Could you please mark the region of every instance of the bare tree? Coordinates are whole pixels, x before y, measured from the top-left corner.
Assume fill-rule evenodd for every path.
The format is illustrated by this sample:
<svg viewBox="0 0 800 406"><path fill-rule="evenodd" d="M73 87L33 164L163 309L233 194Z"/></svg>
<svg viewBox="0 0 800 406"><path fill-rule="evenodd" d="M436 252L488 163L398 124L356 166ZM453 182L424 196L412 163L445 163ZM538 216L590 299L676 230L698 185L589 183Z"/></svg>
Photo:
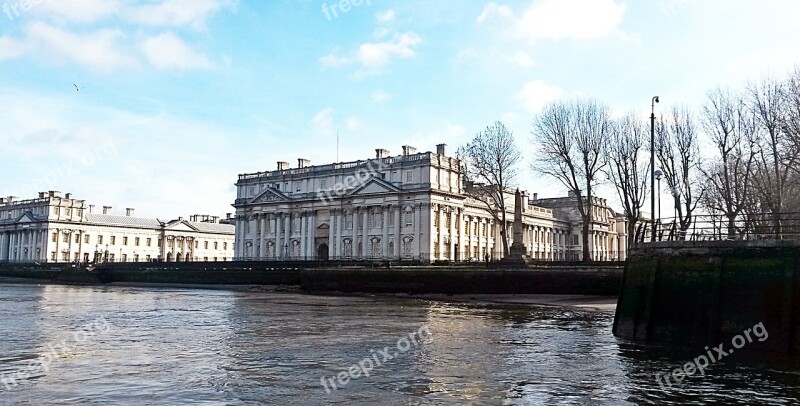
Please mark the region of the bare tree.
<svg viewBox="0 0 800 406"><path fill-rule="evenodd" d="M647 195L647 181L650 168L649 160L642 156L646 148L646 140L648 131L647 124L632 112L623 118L615 122L605 144L605 157L607 166L604 172L615 188L622 204L627 223L627 238L629 247L635 243L637 223L642 219L642 209L646 203Z"/></svg>
<svg viewBox="0 0 800 406"><path fill-rule="evenodd" d="M604 139L608 137L612 129L608 107L594 100L578 100L570 102L557 102L548 106L535 118L533 128L533 141L539 148L536 159L532 165L533 170L556 178L575 195L578 210L582 220L583 261L591 261L590 241L593 207L593 191L598 181L598 177L606 162L603 158Z"/></svg>
<svg viewBox="0 0 800 406"><path fill-rule="evenodd" d="M785 83L784 92L784 105L782 126L784 130L790 137L795 149L800 149L800 66L797 66L790 74ZM800 174L800 168L795 164L790 167L798 174Z"/></svg>
<svg viewBox="0 0 800 406"><path fill-rule="evenodd" d="M517 172L517 165L522 157L512 134L499 120L481 132L477 133L469 143L459 148L458 154L463 164L463 172L465 179L465 190L468 196L484 204L493 217L496 223L501 225L501 236L503 247L503 256L508 255L509 250L507 213L506 192L514 183Z"/></svg>
<svg viewBox="0 0 800 406"><path fill-rule="evenodd" d="M677 215L676 222L683 236L691 226L694 213L703 194L703 189L697 185L697 173L701 163L701 159L696 128L692 113L686 108L675 107L672 111L670 116L666 118L662 116L656 129L655 152L668 186L672 192L675 210Z"/></svg>
<svg viewBox="0 0 800 406"><path fill-rule="evenodd" d="M707 134L716 148L716 159L701 169L706 179L706 192L703 203L712 212L721 212L727 219L727 230L728 238L733 239L737 233L736 220L746 209L752 188L751 183L754 173L756 119L743 97L728 90L718 89L709 93L703 109L703 124Z"/></svg>

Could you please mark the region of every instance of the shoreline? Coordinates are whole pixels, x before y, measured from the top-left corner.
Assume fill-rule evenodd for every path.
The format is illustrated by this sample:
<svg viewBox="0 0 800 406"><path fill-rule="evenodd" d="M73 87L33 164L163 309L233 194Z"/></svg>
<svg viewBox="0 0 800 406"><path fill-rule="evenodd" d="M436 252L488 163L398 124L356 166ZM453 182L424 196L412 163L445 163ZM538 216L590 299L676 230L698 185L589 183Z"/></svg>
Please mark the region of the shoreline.
<svg viewBox="0 0 800 406"><path fill-rule="evenodd" d="M528 307L550 307L573 308L585 311L612 312L616 309L617 301L617 296L534 294L416 294L394 293L346 292L337 291L325 292L307 292L296 286L278 285L221 285L164 283L114 282L104 285L75 284L57 283L47 280L0 277L0 285L48 285L74 287L105 288L133 288L199 290L263 293L282 293L315 296L350 297L375 297L422 300L437 302L480 304Z"/></svg>

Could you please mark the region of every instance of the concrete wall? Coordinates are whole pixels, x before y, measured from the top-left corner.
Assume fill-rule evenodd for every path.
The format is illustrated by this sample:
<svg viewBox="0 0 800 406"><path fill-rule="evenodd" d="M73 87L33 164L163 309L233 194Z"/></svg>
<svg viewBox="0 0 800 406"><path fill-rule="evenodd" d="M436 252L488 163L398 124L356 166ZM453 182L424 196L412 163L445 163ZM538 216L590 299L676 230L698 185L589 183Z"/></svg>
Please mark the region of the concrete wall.
<svg viewBox="0 0 800 406"><path fill-rule="evenodd" d="M747 350L765 350L785 353L800 350L798 323L800 312L800 286L798 279L800 269L800 245L790 242L710 242L656 243L633 250L626 267L615 319L614 334L619 337L633 340L663 342L692 346L719 345L762 321L770 337L764 342L755 341L747 346Z"/></svg>
<svg viewBox="0 0 800 406"><path fill-rule="evenodd" d="M139 283L260 285L294 285L311 292L417 293L472 294L556 294L617 296L622 277L622 267L617 265L575 266L554 266L520 269L487 270L444 267L367 268L363 267L339 268L314 268L300 269L296 267L276 268L273 263L204 263L108 264L96 269L89 275L79 275L86 272L65 268L46 271L33 269L22 271L16 268L0 269L0 276L26 277L50 280L65 283L101 283L116 282Z"/></svg>

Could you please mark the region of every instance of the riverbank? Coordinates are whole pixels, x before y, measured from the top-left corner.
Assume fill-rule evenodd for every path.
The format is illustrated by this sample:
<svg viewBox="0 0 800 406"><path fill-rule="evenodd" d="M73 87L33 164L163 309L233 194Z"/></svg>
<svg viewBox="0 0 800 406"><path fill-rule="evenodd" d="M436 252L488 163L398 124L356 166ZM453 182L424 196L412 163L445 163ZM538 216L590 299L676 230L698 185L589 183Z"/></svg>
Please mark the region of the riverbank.
<svg viewBox="0 0 800 406"><path fill-rule="evenodd" d="M623 275L622 266L568 266L564 265L506 269L489 269L434 266L422 267L384 268L277 268L272 264L256 263L220 263L216 264L116 264L87 271L79 268L45 269L35 266L0 268L0 278L28 279L46 283L89 285L122 284L146 284L152 286L187 286L210 287L249 286L275 286L312 293L321 292L454 295L552 295L617 296Z"/></svg>

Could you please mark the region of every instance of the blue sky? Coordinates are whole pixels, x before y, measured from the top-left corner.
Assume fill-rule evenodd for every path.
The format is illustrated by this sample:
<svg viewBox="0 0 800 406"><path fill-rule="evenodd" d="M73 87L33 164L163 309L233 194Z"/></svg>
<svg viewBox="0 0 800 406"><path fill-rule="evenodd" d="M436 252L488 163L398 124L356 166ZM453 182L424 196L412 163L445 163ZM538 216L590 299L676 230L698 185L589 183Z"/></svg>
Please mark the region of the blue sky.
<svg viewBox="0 0 800 406"><path fill-rule="evenodd" d="M608 103L618 115L633 109L647 117L650 97L660 95L663 110L677 103L699 108L707 92L717 86L741 87L765 74L783 75L800 61L800 1L672 0L642 1L602 0L422 1L365 0L345 11L333 1L299 0L29 0L0 0L0 123L0 195L28 197L41 190L68 191L95 204L114 206L116 214L134 206L138 215L172 217L196 213L221 214L231 211L237 174L274 169L277 160L295 163L301 156L318 165L336 160L336 130L341 134L340 161L372 157L379 146L397 154L406 143L426 152L444 141L451 151L497 119L513 130L526 161L521 166L520 185L545 197L565 193L561 187L527 169L536 148L529 142L532 117L545 103L562 98L590 96Z"/></svg>

